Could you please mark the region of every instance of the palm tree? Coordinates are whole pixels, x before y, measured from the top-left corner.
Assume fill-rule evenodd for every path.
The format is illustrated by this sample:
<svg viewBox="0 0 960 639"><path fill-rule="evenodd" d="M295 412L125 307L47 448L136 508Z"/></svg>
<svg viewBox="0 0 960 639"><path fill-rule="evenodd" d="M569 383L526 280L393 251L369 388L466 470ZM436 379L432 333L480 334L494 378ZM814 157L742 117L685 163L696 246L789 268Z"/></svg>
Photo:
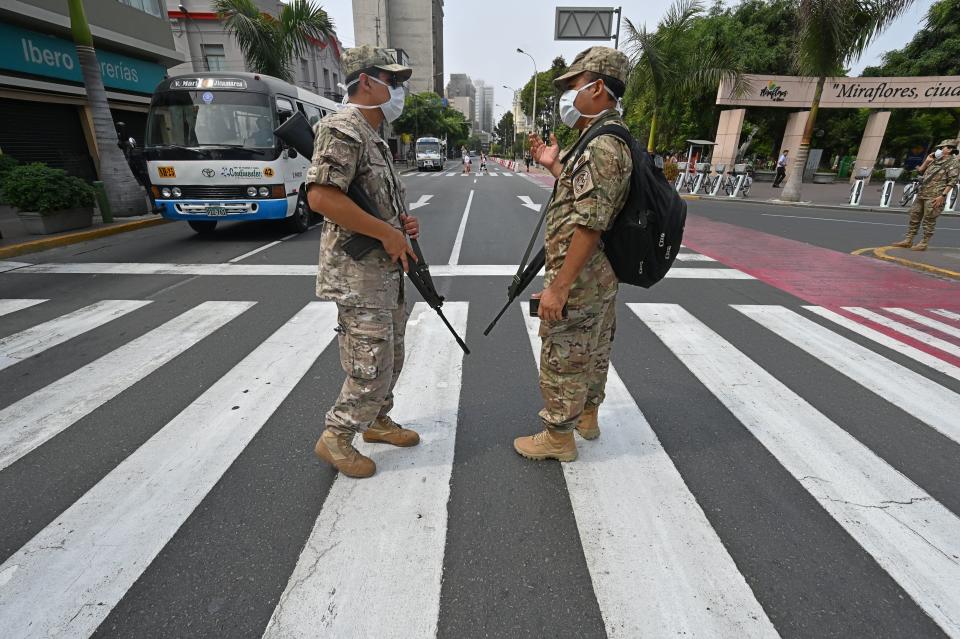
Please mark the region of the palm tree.
<svg viewBox="0 0 960 639"><path fill-rule="evenodd" d="M306 0L293 0L281 7L278 18L262 12L253 0L214 0L213 6L220 18L225 20L226 30L235 37L243 53L247 66L254 72L273 76L293 83L292 60L304 53L312 40L325 40L335 36L333 22L322 7L312 5Z"/></svg>
<svg viewBox="0 0 960 639"><path fill-rule="evenodd" d="M81 0L68 0L72 32L86 91L86 97L93 121L95 140L99 158L99 175L104 187L114 215L119 216L130 216L143 214L146 210L145 193L134 177L125 157L120 149L115 125L110 111L92 38Z"/></svg>
<svg viewBox="0 0 960 639"><path fill-rule="evenodd" d="M844 69L859 58L870 43L912 4L914 0L797 0L798 31L795 52L794 67L800 75L817 78L816 89L798 152L792 162L781 200L800 202L802 175L808 158L811 139L826 77L844 74Z"/></svg>
<svg viewBox="0 0 960 639"><path fill-rule="evenodd" d="M630 78L631 90L637 93L647 93L651 102L650 131L647 148L654 153L657 131L658 110L663 103L684 101L718 85L723 80L731 81L735 95L740 95L748 88L733 53L723 48L705 48L693 38L694 21L703 13L704 8L700 0L675 0L658 24L656 32L649 32L644 24L639 27L626 18L626 45L634 66Z"/></svg>

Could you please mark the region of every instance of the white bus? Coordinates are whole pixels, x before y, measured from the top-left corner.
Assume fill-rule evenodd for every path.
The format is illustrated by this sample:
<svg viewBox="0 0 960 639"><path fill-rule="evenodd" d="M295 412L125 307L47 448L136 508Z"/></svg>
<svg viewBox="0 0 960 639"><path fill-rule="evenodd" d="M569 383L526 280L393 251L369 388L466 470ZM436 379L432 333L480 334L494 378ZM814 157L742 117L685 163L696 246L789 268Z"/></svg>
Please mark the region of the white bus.
<svg viewBox="0 0 960 639"><path fill-rule="evenodd" d="M445 144L443 140L433 137L421 137L416 140L415 146L416 164L418 170L434 169L441 172L444 168L446 151Z"/></svg>
<svg viewBox="0 0 960 639"><path fill-rule="evenodd" d="M292 231L303 232L308 228L311 214L306 201L304 182L311 158L302 156L276 139L272 131L296 111L302 112L312 124L327 114L340 108L339 104L270 76L248 73L201 72L168 78L159 84L153 95L147 122L144 151L152 196L166 219L186 221L198 233L212 233L220 220L248 220L287 219Z"/></svg>

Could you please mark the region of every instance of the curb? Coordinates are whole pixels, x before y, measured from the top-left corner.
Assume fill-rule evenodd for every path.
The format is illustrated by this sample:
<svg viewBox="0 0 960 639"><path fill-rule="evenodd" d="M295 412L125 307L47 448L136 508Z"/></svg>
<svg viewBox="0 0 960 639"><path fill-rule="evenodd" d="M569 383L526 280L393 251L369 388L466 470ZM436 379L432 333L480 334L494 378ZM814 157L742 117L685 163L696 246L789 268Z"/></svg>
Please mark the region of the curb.
<svg viewBox="0 0 960 639"><path fill-rule="evenodd" d="M875 212L886 213L909 214L909 209L898 207L892 207L882 208L878 206L858 206L827 204L822 204L811 202L789 202L772 199L759 200L742 198L734 199L726 197L705 196L699 196L703 201L757 204L762 204L801 208L816 208L847 211L848 212ZM960 217L960 212L945 212L940 215L948 217Z"/></svg>
<svg viewBox="0 0 960 639"><path fill-rule="evenodd" d="M866 255L903 266L909 268L951 279L960 281L960 272L957 272L933 266L925 263L908 260L904 258L888 255L887 251L893 247L876 247L860 249L852 252L853 255Z"/></svg>
<svg viewBox="0 0 960 639"><path fill-rule="evenodd" d="M119 223L88 230L80 231L54 237L34 240L0 247L0 259L6 258L68 245L144 228L165 224L169 221L161 217L124 223Z"/></svg>

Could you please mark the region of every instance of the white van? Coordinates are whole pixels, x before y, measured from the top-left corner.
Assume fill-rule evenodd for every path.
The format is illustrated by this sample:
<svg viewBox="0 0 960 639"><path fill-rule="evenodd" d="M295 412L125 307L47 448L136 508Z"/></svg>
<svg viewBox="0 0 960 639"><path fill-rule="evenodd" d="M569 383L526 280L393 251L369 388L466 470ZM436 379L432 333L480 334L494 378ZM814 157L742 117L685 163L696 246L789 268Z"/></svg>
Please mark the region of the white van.
<svg viewBox="0 0 960 639"><path fill-rule="evenodd" d="M248 73L202 72L168 78L159 84L152 97L144 144L144 151L152 196L166 219L186 221L198 233L211 233L220 220L287 219L292 231L303 232L308 228L311 214L306 201L304 182L311 158L302 156L276 139L272 130L298 110L313 124L322 117L339 108L339 104L270 76Z"/></svg>
<svg viewBox="0 0 960 639"><path fill-rule="evenodd" d="M416 140L415 149L417 169L422 171L428 169L434 169L438 171L442 171L445 164L445 143L440 139L433 137L421 137Z"/></svg>

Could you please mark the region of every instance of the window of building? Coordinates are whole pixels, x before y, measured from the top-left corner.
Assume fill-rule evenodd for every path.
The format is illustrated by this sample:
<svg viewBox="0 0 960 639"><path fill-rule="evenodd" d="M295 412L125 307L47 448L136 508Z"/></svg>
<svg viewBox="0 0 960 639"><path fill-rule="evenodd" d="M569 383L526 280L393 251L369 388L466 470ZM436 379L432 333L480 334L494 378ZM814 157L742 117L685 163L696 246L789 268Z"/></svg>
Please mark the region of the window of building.
<svg viewBox="0 0 960 639"><path fill-rule="evenodd" d="M330 74L328 69L323 69L323 87L324 91L330 91L331 89L330 78Z"/></svg>
<svg viewBox="0 0 960 639"><path fill-rule="evenodd" d="M213 71L221 71L226 70L225 54L224 45L220 44L204 44L202 47L206 70Z"/></svg>
<svg viewBox="0 0 960 639"><path fill-rule="evenodd" d="M118 0L120 3L131 7L157 17L166 17L166 12L162 9L160 0Z"/></svg>
<svg viewBox="0 0 960 639"><path fill-rule="evenodd" d="M301 82L306 85L310 85L311 79L308 61L305 57L300 59L301 73Z"/></svg>

